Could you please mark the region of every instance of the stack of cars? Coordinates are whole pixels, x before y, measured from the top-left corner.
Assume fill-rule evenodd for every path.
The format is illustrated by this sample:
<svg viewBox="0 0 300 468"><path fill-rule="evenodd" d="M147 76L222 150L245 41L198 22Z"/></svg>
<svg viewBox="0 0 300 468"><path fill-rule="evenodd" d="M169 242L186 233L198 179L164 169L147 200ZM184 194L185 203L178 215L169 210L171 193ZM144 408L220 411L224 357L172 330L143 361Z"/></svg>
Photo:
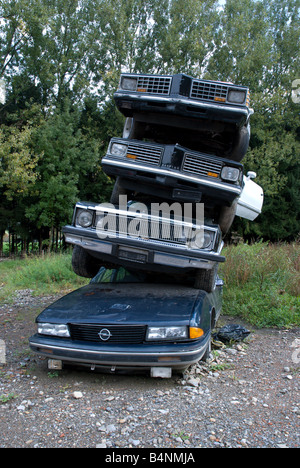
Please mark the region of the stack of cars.
<svg viewBox="0 0 300 468"><path fill-rule="evenodd" d="M112 138L102 162L103 170L108 176L116 178L110 204L80 202L76 204L71 225L64 228L66 242L74 245L72 264L75 272L80 276L93 277L101 266L112 269L119 265L131 270L141 270L152 274L161 273L178 277L194 276L194 287L210 292L214 289L217 277L218 265L226 259L221 255L224 243L223 239L237 215L253 221L261 212L263 203L263 189L251 180L257 175L252 172L244 174L242 161L248 149L250 137L250 119L252 112L248 88L228 83L196 79L184 74L168 75L150 75L122 74L118 91L114 95L116 106L126 118L122 137Z"/></svg>
<svg viewBox="0 0 300 468"><path fill-rule="evenodd" d="M47 308L37 317L37 333L30 338L31 349L38 354L48 358L48 368L57 370L68 364L84 365L93 370L99 367L111 372L129 370L150 370L150 376L162 378L171 377L173 370L182 373L188 366L210 356L212 331L221 313L223 282L218 276L218 265L226 260L222 253L224 238L236 215L253 221L261 212L263 201L263 191L253 180L255 173L244 174L242 160L247 150L250 136L250 108L249 91L246 87L225 83L195 79L183 74L171 76L124 74L114 98L118 108L126 118L122 138L112 138L102 162L104 172L116 180L110 203L77 202L71 224L64 228L66 242L74 245L72 263L75 273L92 279L89 285L72 292Z"/></svg>

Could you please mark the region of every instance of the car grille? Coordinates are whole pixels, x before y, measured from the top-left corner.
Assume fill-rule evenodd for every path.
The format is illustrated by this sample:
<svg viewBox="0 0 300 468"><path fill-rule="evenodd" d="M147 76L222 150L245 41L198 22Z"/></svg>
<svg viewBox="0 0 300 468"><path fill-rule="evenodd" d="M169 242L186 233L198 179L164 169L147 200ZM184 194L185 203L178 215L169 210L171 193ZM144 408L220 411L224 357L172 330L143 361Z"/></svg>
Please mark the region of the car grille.
<svg viewBox="0 0 300 468"><path fill-rule="evenodd" d="M152 93L150 94L169 95L170 93L170 89L172 78L170 77L139 76L137 86L137 91L141 92Z"/></svg>
<svg viewBox="0 0 300 468"><path fill-rule="evenodd" d="M146 326L131 326L103 325L72 324L69 324L69 327L72 340L80 341L84 341L95 342L104 344L138 344L142 343L145 339L146 330ZM102 329L109 330L111 336L108 340L104 341L100 338L99 334Z"/></svg>
<svg viewBox="0 0 300 468"><path fill-rule="evenodd" d="M197 80L193 80L191 92L191 98L202 100L211 101L218 101L220 98L223 102L224 99L227 100L228 86L226 85L217 84L204 81Z"/></svg>
<svg viewBox="0 0 300 468"><path fill-rule="evenodd" d="M197 175L209 177L220 177L221 172L222 168L222 163L219 163L216 161L199 159L199 158L193 155L187 153L186 152L182 170L185 172L191 173Z"/></svg>
<svg viewBox="0 0 300 468"><path fill-rule="evenodd" d="M192 227L188 226L183 227L181 222L176 223L171 219L165 219L157 220L146 216L142 217L121 215L117 214L109 214L106 216L105 223L104 232L111 233L115 235L128 236L132 238L137 238L151 242L167 243L170 245L187 245L187 238L192 238Z"/></svg>
<svg viewBox="0 0 300 468"><path fill-rule="evenodd" d="M160 164L162 153L162 148L153 146L142 145L130 144L127 151L127 158L128 158L139 163L145 163L156 166Z"/></svg>

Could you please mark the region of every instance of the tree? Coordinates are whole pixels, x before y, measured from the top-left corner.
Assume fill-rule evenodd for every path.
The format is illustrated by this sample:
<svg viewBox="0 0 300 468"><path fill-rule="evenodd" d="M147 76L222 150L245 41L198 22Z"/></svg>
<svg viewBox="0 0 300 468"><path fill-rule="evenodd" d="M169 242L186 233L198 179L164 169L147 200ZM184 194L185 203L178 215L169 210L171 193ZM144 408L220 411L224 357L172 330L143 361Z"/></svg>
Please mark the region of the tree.
<svg viewBox="0 0 300 468"><path fill-rule="evenodd" d="M1 39L0 46L0 77L4 76L12 70L17 70L22 64L24 56L24 52L33 42L33 38L36 34L41 32L41 25L43 22L42 6L40 0L1 0L0 5L1 28L0 35Z"/></svg>
<svg viewBox="0 0 300 468"><path fill-rule="evenodd" d="M207 77L249 86L252 92L260 90L263 85L263 81L266 70L270 68L272 63L272 56L271 52L273 42L270 34L267 15L267 11L262 1L246 0L227 0L225 4L224 9L220 11L220 26L217 31L215 39L215 48L208 65Z"/></svg>
<svg viewBox="0 0 300 468"><path fill-rule="evenodd" d="M26 215L30 221L35 223L38 228L47 227L58 229L71 220L73 208L78 196L78 182L80 177L93 170L99 159L97 142L86 140L78 129L79 115L71 106L69 102L65 101L63 108L54 112L50 117L46 119L40 127L36 129L33 140L35 148L42 156L39 160L37 171L39 175L33 190L35 194L26 210Z"/></svg>
<svg viewBox="0 0 300 468"><path fill-rule="evenodd" d="M214 42L215 32L219 27L219 17L217 11L218 1L214 0L163 0L156 3L156 8L153 13L153 32L156 42L156 48L157 60L156 71L163 73L185 73L200 77L205 73L208 61L215 47Z"/></svg>
<svg viewBox="0 0 300 468"><path fill-rule="evenodd" d="M7 228L13 236L13 240L11 244L12 251L15 251L15 236L19 235L23 237L27 237L29 227L24 222L24 199L29 194L37 179L36 168L38 161L38 156L33 151L30 144L31 140L32 129L27 126L20 129L14 126L6 126L2 125L0 128L0 254L2 251L2 238Z"/></svg>
<svg viewBox="0 0 300 468"><path fill-rule="evenodd" d="M267 13L269 28L273 43L271 51L270 50L272 65L268 70L265 81L266 86L269 89L274 90L281 86L290 91L291 83L295 78L299 78L300 74L299 52L300 48L300 0L264 0L265 9Z"/></svg>
<svg viewBox="0 0 300 468"><path fill-rule="evenodd" d="M9 201L16 197L26 194L35 181L37 176L35 170L37 164L38 158L32 151L30 147L31 130L28 126L20 130L14 127L7 127L2 126L0 129L0 188L3 189L3 194Z"/></svg>

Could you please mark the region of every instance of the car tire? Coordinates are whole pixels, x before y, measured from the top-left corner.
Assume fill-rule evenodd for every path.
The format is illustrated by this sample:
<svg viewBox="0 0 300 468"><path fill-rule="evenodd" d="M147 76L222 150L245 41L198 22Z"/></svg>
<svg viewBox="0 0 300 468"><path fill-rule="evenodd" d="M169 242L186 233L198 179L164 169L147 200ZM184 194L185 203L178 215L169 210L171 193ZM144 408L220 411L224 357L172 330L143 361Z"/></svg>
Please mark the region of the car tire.
<svg viewBox="0 0 300 468"><path fill-rule="evenodd" d="M219 218L218 223L222 232L224 236L228 233L232 225L236 215L237 209L237 201L236 201L229 207L223 206L221 209Z"/></svg>
<svg viewBox="0 0 300 468"><path fill-rule="evenodd" d="M212 269L210 270L202 270L197 271L194 283L194 288L205 291L210 294L215 288L216 276L217 278L218 265L214 265Z"/></svg>
<svg viewBox="0 0 300 468"><path fill-rule="evenodd" d="M144 122L140 122L136 120L136 119L132 117L128 117L125 122L123 130L123 138L127 139L131 139L142 140L144 137L145 129L146 125Z"/></svg>
<svg viewBox="0 0 300 468"><path fill-rule="evenodd" d="M75 245L73 250L72 259L72 267L74 272L79 276L87 278L93 278L98 272L101 266L99 262L84 249L82 247Z"/></svg>
<svg viewBox="0 0 300 468"><path fill-rule="evenodd" d="M210 359L211 351L211 337L210 337L208 342L207 347L204 354L201 359L201 361L206 362Z"/></svg>
<svg viewBox="0 0 300 468"><path fill-rule="evenodd" d="M115 205L119 205L119 197L123 195L128 195L129 192L124 188L122 187L121 182L119 177L117 177L111 196L110 201L111 204Z"/></svg>
<svg viewBox="0 0 300 468"><path fill-rule="evenodd" d="M250 129L250 124L248 124L240 129L234 142L233 147L230 153L227 157L232 160L237 162L241 162L244 157L245 156L249 146L251 130Z"/></svg>

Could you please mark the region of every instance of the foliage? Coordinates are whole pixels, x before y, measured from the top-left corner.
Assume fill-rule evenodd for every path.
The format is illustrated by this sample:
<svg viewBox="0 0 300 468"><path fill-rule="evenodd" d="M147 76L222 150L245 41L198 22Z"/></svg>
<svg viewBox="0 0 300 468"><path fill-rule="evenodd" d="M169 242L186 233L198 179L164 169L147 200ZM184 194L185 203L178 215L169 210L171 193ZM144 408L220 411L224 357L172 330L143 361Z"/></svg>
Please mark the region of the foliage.
<svg viewBox="0 0 300 468"><path fill-rule="evenodd" d="M293 325L300 326L300 247L299 243L273 245L263 242L252 245L247 245L230 246L225 249L226 262L222 267L220 272L225 284L223 313L242 317L250 323L259 327L270 326L286 327Z"/></svg>
<svg viewBox="0 0 300 468"><path fill-rule="evenodd" d="M27 193L36 180L37 176L35 170L37 163L38 157L32 153L30 146L31 129L27 127L20 130L15 127L5 127L0 128L0 189L4 189L4 196L9 200Z"/></svg>
<svg viewBox="0 0 300 468"><path fill-rule="evenodd" d="M37 296L61 293L74 289L87 284L87 280L76 275L73 271L71 265L71 256L68 252L64 254L50 254L39 257L31 257L21 260L7 260L1 263L0 276L0 281L2 285L0 292L0 300L5 301L11 300L16 290L20 290L29 289L33 291L32 294Z"/></svg>

